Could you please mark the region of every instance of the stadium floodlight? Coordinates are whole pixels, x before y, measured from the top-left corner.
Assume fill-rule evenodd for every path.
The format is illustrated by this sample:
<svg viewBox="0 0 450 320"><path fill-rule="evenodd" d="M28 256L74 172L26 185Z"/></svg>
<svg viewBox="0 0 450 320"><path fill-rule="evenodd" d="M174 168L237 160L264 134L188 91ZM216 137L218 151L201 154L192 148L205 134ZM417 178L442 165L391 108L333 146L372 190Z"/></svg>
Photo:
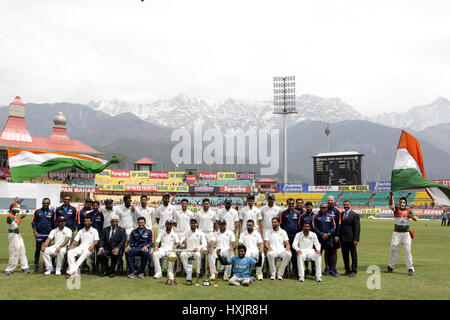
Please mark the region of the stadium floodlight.
<svg viewBox="0 0 450 320"><path fill-rule="evenodd" d="M286 183L288 182L287 174L287 133L286 118L288 114L292 114L297 113L296 107L295 84L295 76L283 76L279 77L273 77L273 89L274 97L273 101L274 105L274 114L283 114L284 130L284 173L283 182Z"/></svg>

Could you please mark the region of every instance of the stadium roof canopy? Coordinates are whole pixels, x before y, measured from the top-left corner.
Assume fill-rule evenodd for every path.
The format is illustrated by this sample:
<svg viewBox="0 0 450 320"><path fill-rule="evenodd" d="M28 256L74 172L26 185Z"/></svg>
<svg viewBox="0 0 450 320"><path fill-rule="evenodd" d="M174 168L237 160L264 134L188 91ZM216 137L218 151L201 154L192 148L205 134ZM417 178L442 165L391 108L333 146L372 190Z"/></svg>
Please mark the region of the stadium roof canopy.
<svg viewBox="0 0 450 320"><path fill-rule="evenodd" d="M147 165L154 164L156 163L148 158L145 157L140 159L133 163L136 164L140 164Z"/></svg>
<svg viewBox="0 0 450 320"><path fill-rule="evenodd" d="M365 155L356 151L348 151L346 152L334 152L320 153L314 156L312 156L313 158L318 157L326 157L345 156L363 156Z"/></svg>
<svg viewBox="0 0 450 320"><path fill-rule="evenodd" d="M4 128L0 135L0 149L17 148L32 149L50 151L56 151L82 153L97 156L104 154L78 140L73 140L69 138L66 127L67 119L61 112L55 116L52 134L49 138L41 137L32 137L29 133L25 119L25 105L17 95L14 100L9 106L9 116Z"/></svg>
<svg viewBox="0 0 450 320"><path fill-rule="evenodd" d="M274 184L272 183L276 183L278 182L274 180L269 178L265 178L261 179L255 182L258 184L267 183Z"/></svg>

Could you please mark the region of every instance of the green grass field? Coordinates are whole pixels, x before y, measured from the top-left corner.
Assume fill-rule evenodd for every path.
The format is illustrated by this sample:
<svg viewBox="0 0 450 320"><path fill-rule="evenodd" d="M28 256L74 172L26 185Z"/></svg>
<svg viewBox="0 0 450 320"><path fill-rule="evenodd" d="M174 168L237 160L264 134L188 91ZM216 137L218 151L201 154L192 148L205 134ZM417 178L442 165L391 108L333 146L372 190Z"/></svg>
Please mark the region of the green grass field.
<svg viewBox="0 0 450 320"><path fill-rule="evenodd" d="M178 278L178 286L170 287L165 285L165 278L154 280L150 277L142 279L129 279L124 276L119 276L112 279L91 275L81 274L81 289L68 290L65 277L45 276L42 272L25 275L20 271L20 265L10 277L4 274L8 259L8 242L4 216L1 216L0 231L0 299L90 299L153 299L186 299L191 300L214 299L238 300L243 299L259 300L270 299L279 300L294 299L444 299L448 299L450 295L450 227L441 227L438 221L420 221L412 224L416 237L413 241L413 255L416 274L412 277L408 276L404 262L402 249L394 274L383 274L389 258L390 241L393 229L393 221L361 219L362 229L360 245L358 246L359 264L359 271L355 279L343 276L335 278L328 276L323 276L323 283L316 283L312 277L307 277L304 283L299 283L296 278L271 281L267 279L255 283L248 287L233 287L219 279L219 287L187 286L183 278ZM21 230L26 245L28 260L31 267L34 253L34 241L30 225L30 216L24 220ZM366 283L370 274L366 273L368 265L378 265L381 269L381 289L368 289ZM344 273L342 258L339 250L338 263L338 272Z"/></svg>

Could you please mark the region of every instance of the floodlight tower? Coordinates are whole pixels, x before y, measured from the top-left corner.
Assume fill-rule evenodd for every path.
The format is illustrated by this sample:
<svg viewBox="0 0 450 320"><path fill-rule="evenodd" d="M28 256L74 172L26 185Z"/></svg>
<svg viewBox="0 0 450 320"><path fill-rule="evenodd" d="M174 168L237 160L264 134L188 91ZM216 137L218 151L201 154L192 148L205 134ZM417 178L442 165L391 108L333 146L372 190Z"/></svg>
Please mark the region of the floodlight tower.
<svg viewBox="0 0 450 320"><path fill-rule="evenodd" d="M274 103L274 114L283 114L284 130L284 173L283 182L286 183L288 182L287 158L287 131L286 118L288 114L292 114L297 113L296 107L295 90L295 76L283 76L279 77L273 77Z"/></svg>

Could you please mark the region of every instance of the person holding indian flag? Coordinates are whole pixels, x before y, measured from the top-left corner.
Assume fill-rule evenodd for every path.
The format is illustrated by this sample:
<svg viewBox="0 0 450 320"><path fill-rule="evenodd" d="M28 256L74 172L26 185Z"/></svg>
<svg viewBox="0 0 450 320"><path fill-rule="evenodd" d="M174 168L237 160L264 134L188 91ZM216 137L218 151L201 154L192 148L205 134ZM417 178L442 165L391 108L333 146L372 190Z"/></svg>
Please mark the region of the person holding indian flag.
<svg viewBox="0 0 450 320"><path fill-rule="evenodd" d="M414 275L414 271L411 249L411 241L414 237L414 233L409 227L409 219L417 220L416 216L407 206L407 198L403 197L399 199L399 206L395 208L393 197L393 191L416 189L425 189L435 203L445 206L450 206L450 189L436 182L426 178L421 150L419 142L410 134L403 130L397 147L397 152L391 178L391 183L390 206L394 213L395 224L393 236L392 235L389 263L385 272L392 273L397 260L400 248L403 245L405 249L405 263L410 276Z"/></svg>

